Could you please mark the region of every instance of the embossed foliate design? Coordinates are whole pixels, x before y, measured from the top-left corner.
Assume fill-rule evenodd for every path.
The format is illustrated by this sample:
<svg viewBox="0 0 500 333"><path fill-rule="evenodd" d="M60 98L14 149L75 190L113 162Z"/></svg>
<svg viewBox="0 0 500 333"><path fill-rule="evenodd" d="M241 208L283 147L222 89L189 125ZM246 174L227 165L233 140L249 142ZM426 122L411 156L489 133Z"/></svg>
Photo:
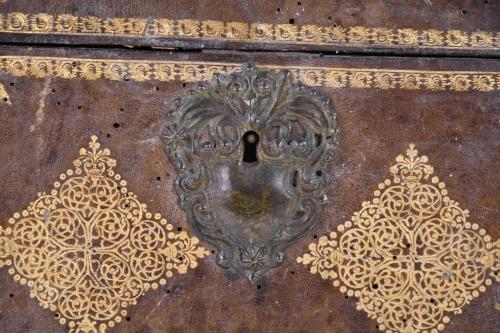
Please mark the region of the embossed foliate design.
<svg viewBox="0 0 500 333"><path fill-rule="evenodd" d="M352 219L338 226L337 231L319 238L318 242L309 245L309 252L298 258L298 262L308 266L311 273L320 275L323 279L333 280L333 285L346 295L358 298L357 309L366 312L370 318L376 319L381 331L409 333L426 332L436 333L444 329L444 325L450 321L450 315L461 313L464 306L477 297L495 280L499 282L500 260L500 241L493 242L488 234L475 223L468 222L469 212L449 197L445 184L433 175L434 171L426 156L419 156L412 143L405 156L399 155L396 159L396 164L390 168L393 178L380 183L371 202L364 202L361 209L353 215Z"/></svg>
<svg viewBox="0 0 500 333"><path fill-rule="evenodd" d="M431 29L417 30L407 27L394 30L383 27L370 28L361 26L345 27L335 25L304 25L232 22L209 20L202 21L193 19L147 18L108 18L75 16L70 14L53 15L45 13L14 13L0 14L0 21L5 23L0 26L0 33L20 33L33 34L45 33L71 35L94 35L109 36L178 38L240 41L249 42L293 44L325 45L370 46L400 47L439 48L474 50L500 50L500 38L498 32L479 31L469 32L458 30L441 30ZM55 30L52 23L55 22Z"/></svg>
<svg viewBox="0 0 500 333"><path fill-rule="evenodd" d="M127 313L127 306L137 303L138 298L149 290L157 288L176 272L183 274L189 269L197 267L197 260L206 256L209 252L198 245L199 239L191 237L185 232L174 232L172 227L162 215L148 212L146 205L140 202L135 195L126 188L127 183L113 170L117 162L111 158L109 149L100 149L97 137L93 136L88 149L81 148L79 158L74 161L74 168L62 173L49 193L40 193L35 201L8 221L8 226L0 228L0 266L9 266L8 272L15 281L30 288L30 296L38 301L41 306L55 312L55 316L61 324L67 324L71 333L101 333L120 322Z"/></svg>
<svg viewBox="0 0 500 333"><path fill-rule="evenodd" d="M203 238L218 247L218 263L225 267L230 267L254 281L269 269L278 265L283 261L286 247L310 228L319 219L331 181L326 167L334 156L338 130L335 113L328 100L309 88L291 83L290 73L256 69L253 65L248 65L240 72L227 75L215 75L211 82L201 84L198 89L175 101L172 109L168 111L163 136L165 148L177 170L177 190L181 204L193 229Z"/></svg>
<svg viewBox="0 0 500 333"><path fill-rule="evenodd" d="M0 56L0 70L14 76L32 76L38 78L54 77L66 79L80 79L93 80L104 79L116 81L123 80L140 81L170 81L179 80L185 82L197 82L209 80L215 73L228 74L241 69L241 64L233 63L200 62L186 61L154 61L136 60L68 58L29 56ZM431 91L442 90L457 92L477 91L484 92L494 92L500 89L500 74L496 72L437 71L369 68L347 68L268 65L260 67L276 71L281 70L290 70L293 79L311 86L324 86L337 89L342 88L371 89L392 89L413 90L426 89Z"/></svg>

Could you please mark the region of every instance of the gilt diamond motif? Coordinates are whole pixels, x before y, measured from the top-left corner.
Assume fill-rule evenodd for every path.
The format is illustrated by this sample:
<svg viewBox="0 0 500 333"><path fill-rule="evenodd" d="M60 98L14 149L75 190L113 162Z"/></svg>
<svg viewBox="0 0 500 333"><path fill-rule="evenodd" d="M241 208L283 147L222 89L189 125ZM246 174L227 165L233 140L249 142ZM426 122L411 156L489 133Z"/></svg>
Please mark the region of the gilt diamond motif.
<svg viewBox="0 0 500 333"><path fill-rule="evenodd" d="M41 306L55 312L55 316L61 324L67 324L70 332L92 333L103 332L121 321L126 314L128 305L136 304L139 297L149 290L165 284L167 279L175 272L182 274L197 266L197 260L206 256L209 252L198 245L198 238L189 236L186 232L174 232L172 226L161 215L148 212L146 205L140 202L135 195L126 188L127 183L112 169L117 166L108 149L101 149L96 136L92 136L88 149L81 147L79 158L74 161L74 168L62 173L50 193L40 193L35 201L19 213L15 213L6 227L0 227L0 266L9 266L8 271L16 281L29 288L31 297L37 300Z"/></svg>
<svg viewBox="0 0 500 333"><path fill-rule="evenodd" d="M324 279L332 280L335 287L340 287L341 293L358 298L357 309L365 311L371 319L376 319L380 330L389 332L415 333L419 332L436 333L444 329L444 325L450 321L450 315L461 313L463 307L495 281L499 281L500 261L500 241L493 242L490 236L478 224L469 222L469 212L449 197L445 184L433 175L434 171L426 156L419 156L413 145L409 146L406 156L399 155L390 170L393 177L380 183L371 202L364 202L360 210L353 215L352 219L338 226L338 231L319 238L318 242L310 244L309 252L298 258L298 262L308 266L311 273L318 274Z"/></svg>

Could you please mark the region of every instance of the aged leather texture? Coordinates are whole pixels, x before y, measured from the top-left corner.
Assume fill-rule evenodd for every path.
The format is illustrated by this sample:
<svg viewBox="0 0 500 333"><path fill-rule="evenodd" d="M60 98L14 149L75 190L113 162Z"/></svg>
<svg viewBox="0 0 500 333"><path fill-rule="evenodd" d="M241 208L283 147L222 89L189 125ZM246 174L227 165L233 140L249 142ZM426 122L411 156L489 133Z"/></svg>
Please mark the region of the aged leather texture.
<svg viewBox="0 0 500 333"><path fill-rule="evenodd" d="M359 332L496 332L500 318L500 287L498 281L500 120L499 1L363 1L187 1L54 1L0 0L0 284L0 332L18 333L105 332ZM305 86L331 101L340 128L334 158L321 169L330 176L323 213L315 224L287 246L282 263L249 281L239 272L219 266L217 256L218 248L194 229L177 195L178 168L165 150L164 130L173 123L167 116L177 101L211 80L215 74L225 77L240 71L247 62L272 73L289 70L291 84ZM96 229L82 228L63 244L55 236L64 238L74 221L85 221L72 213L87 211L103 197L113 203L124 202ZM104 164L106 185L96 190L98 171L77 174L74 162L91 151L90 142L100 143L99 152L109 148L111 164ZM67 196L78 205L58 217L49 214L64 204L45 200L75 177L88 177ZM73 287L67 283L79 272L88 272L94 280L80 286L78 297L68 297L60 291ZM110 251L124 260L94 260L113 238L133 245ZM46 256L60 251L43 243L49 238L59 245L76 245L67 256ZM127 200L147 207L138 226ZM246 215L261 203L243 207L234 199L234 208ZM137 275L148 290L135 294L137 283ZM43 266L48 258L60 266ZM77 268L86 259L88 271ZM264 212L278 208L262 205Z"/></svg>

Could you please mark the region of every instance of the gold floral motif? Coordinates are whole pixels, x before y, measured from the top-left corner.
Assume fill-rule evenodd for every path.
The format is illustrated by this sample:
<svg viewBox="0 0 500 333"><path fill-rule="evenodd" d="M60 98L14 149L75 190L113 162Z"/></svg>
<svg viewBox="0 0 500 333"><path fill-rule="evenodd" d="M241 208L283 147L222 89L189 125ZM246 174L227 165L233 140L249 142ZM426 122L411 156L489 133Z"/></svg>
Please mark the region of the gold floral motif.
<svg viewBox="0 0 500 333"><path fill-rule="evenodd" d="M129 67L130 75L132 80L137 81L143 81L150 80L150 66L147 64L131 64Z"/></svg>
<svg viewBox="0 0 500 333"><path fill-rule="evenodd" d="M49 71L51 67L49 63L45 60L34 60L31 65L30 68L30 75L31 75L37 78L44 78L48 76L49 76Z"/></svg>
<svg viewBox="0 0 500 333"><path fill-rule="evenodd" d="M55 74L58 76L65 79L71 79L76 78L78 74L80 71L78 67L79 66L78 62L71 61L69 60L64 60L66 61L61 61L60 66L58 66L56 70L59 71Z"/></svg>
<svg viewBox="0 0 500 333"><path fill-rule="evenodd" d="M421 75L414 73L405 73L407 74L402 75L401 82L401 86L403 89L412 90L417 90L420 88L421 76Z"/></svg>
<svg viewBox="0 0 500 333"><path fill-rule="evenodd" d="M305 25L303 26L302 26L300 30L299 29L300 34L299 38L303 41L308 41L314 43L323 41L322 40L322 36L323 36L321 27L313 25Z"/></svg>
<svg viewBox="0 0 500 333"><path fill-rule="evenodd" d="M153 75L153 79L159 81L173 81L175 78L175 68L174 70L175 65L173 64L155 64L153 70L152 69Z"/></svg>
<svg viewBox="0 0 500 333"><path fill-rule="evenodd" d="M125 27L125 19L121 18L109 18L102 20L103 24L102 28L105 34L109 34L111 35L118 36L125 35L126 30Z"/></svg>
<svg viewBox="0 0 500 333"><path fill-rule="evenodd" d="M2 21L5 21L5 28L6 32L11 31L9 32L21 33L26 30L30 31L29 22L29 14L25 14L16 12L15 13L11 13L2 15ZM0 32L4 32L2 31L0 30Z"/></svg>
<svg viewBox="0 0 500 333"><path fill-rule="evenodd" d="M151 80L166 81L180 80L186 82L198 82L208 80L216 73L224 73L233 72L242 66L237 63L201 62L179 61L155 61L100 59L94 59L16 56L0 56L0 69L13 76L33 76L37 78L56 77L67 79L80 78L90 80L101 79L143 81ZM393 89L416 90L420 89L437 90L448 90L456 92L477 91L485 92L498 91L500 87L500 73L496 72L429 71L417 70L350 68L262 65L261 65L261 67L275 70L284 69L291 71L293 78L308 85L338 88L381 89Z"/></svg>
<svg viewBox="0 0 500 333"><path fill-rule="evenodd" d="M201 24L201 28L202 36L212 38L222 38L224 33L224 23L220 21L208 20L206 21L202 21Z"/></svg>
<svg viewBox="0 0 500 333"><path fill-rule="evenodd" d="M27 76L28 74L28 62L23 59L17 58L12 58L10 59L6 59L4 64L6 69L8 73L14 76ZM31 61L30 64L31 66Z"/></svg>
<svg viewBox="0 0 500 333"><path fill-rule="evenodd" d="M251 24L250 27L250 39L258 41L274 40L274 25L270 24L259 23L255 24Z"/></svg>
<svg viewBox="0 0 500 333"><path fill-rule="evenodd" d="M372 73L362 72L353 72L350 76L349 80L351 87L356 88L366 88L371 87L373 82L372 79Z"/></svg>
<svg viewBox="0 0 500 333"><path fill-rule="evenodd" d="M370 33L371 29L369 29L365 27L360 26L356 26L348 29L348 39L356 43L363 44L369 43L369 41L373 38L374 34Z"/></svg>
<svg viewBox="0 0 500 333"><path fill-rule="evenodd" d="M473 75L473 84L475 89L479 91L491 91L495 89L495 80L493 76L491 75Z"/></svg>
<svg viewBox="0 0 500 333"><path fill-rule="evenodd" d="M327 43L331 42L332 43L348 43L347 40L347 29L342 27L335 26L331 26L329 27L325 27L324 32L325 30L325 33L323 37L326 42Z"/></svg>
<svg viewBox="0 0 500 333"><path fill-rule="evenodd" d="M176 22L177 30L176 30L178 35L182 37L188 37L194 35L199 35L199 27L201 22L197 20L185 19L181 20L177 20Z"/></svg>
<svg viewBox="0 0 500 333"><path fill-rule="evenodd" d="M447 43L449 46L462 47L469 45L469 36L465 32L458 30L452 30L448 32L446 36Z"/></svg>
<svg viewBox="0 0 500 333"><path fill-rule="evenodd" d="M55 20L56 23L55 26L57 32L69 32L73 31L79 27L78 24L78 17L73 16L68 14L64 14L56 17Z"/></svg>
<svg viewBox="0 0 500 333"><path fill-rule="evenodd" d="M436 91L441 90L445 90L447 85L448 77L447 75L437 73L434 73L423 76L425 77L425 86L430 90L434 90Z"/></svg>
<svg viewBox="0 0 500 333"><path fill-rule="evenodd" d="M96 136L92 136L89 148L81 148L79 158L74 161L74 168L62 173L49 193L42 193L25 209L14 214L6 227L0 227L0 266L9 266L8 272L15 281L30 288L30 296L38 301L41 306L55 312L55 316L61 324L67 324L71 333L100 333L120 322L127 313L128 306L136 304L139 297L149 290L165 284L175 271L183 275L188 269L197 267L197 259L205 257L209 252L198 245L198 239L183 232L174 232L171 224L159 214L153 214L147 211L146 205L140 202L135 194L126 189L127 182L113 170L117 162L110 157L110 149L101 149Z"/></svg>
<svg viewBox="0 0 500 333"><path fill-rule="evenodd" d="M396 159L396 164L389 168L393 179L385 179L378 187L371 202L363 202L360 210L328 236L321 236L317 242L309 245L309 252L298 258L298 262L308 266L311 273L320 275L322 279L332 280L335 287L340 287L341 293L358 298L357 309L367 312L369 318L376 319L380 331L408 333L436 333L444 329L444 325L450 321L450 315L462 313L462 308L494 282L500 280L500 241L493 242L490 236L478 224L469 222L469 212L449 197L445 184L436 175L426 156L420 156L412 143L405 156L399 155Z"/></svg>
<svg viewBox="0 0 500 333"><path fill-rule="evenodd" d="M225 65L209 65L205 66L205 78L206 76L209 80L210 79L216 74L228 74L237 72L240 69L239 66L231 65L223 64Z"/></svg>
<svg viewBox="0 0 500 333"><path fill-rule="evenodd" d="M392 44L393 42L394 34L392 30L383 28L375 28L374 30L373 28L373 32L374 40L373 38L374 43L383 45L386 44Z"/></svg>
<svg viewBox="0 0 500 333"><path fill-rule="evenodd" d="M31 29L35 32L51 32L53 27L53 17L50 15L43 13L35 15L34 14L31 18Z"/></svg>
<svg viewBox="0 0 500 333"><path fill-rule="evenodd" d="M352 27L308 25L272 24L257 22L251 24L242 22L228 22L212 20L201 21L192 19L181 19L115 18L81 17L69 14L55 15L44 13L27 14L15 12L15 13L0 14L0 18L5 24L0 26L0 32L13 33L44 33L78 35L93 35L139 37L152 37L231 40L250 42L325 45L345 45L361 46L374 45L396 47L417 46L421 48L438 48L500 50L500 34L496 32L479 31L469 32L458 30L447 31L434 29L418 30L405 27L395 30L382 27L370 28L359 26ZM55 28L52 32L52 22L55 22Z"/></svg>
<svg viewBox="0 0 500 333"><path fill-rule="evenodd" d="M141 36L145 34L146 33L145 28L146 30L146 23L144 20L138 19L128 19L128 21L125 26L127 31L133 35L136 36Z"/></svg>
<svg viewBox="0 0 500 333"><path fill-rule="evenodd" d="M226 28L226 36L228 39L241 40L248 40L249 26L247 23L237 22L229 22L225 24Z"/></svg>
<svg viewBox="0 0 500 333"><path fill-rule="evenodd" d="M103 74L106 79L113 80L125 80L130 79L130 75L128 75L127 67L125 63L111 62L107 62L103 70Z"/></svg>
<svg viewBox="0 0 500 333"><path fill-rule="evenodd" d="M451 89L457 91L467 91L470 89L471 85L471 81L469 77L465 75L456 75L450 80L451 84Z"/></svg>
<svg viewBox="0 0 500 333"><path fill-rule="evenodd" d="M417 45L418 43L418 33L416 30L412 29L399 29L398 31L397 40L406 45Z"/></svg>
<svg viewBox="0 0 500 333"><path fill-rule="evenodd" d="M322 80L323 75L321 74L323 74L321 70L313 69L308 69L310 70L301 71L297 71L296 73L297 77L296 81L300 81L306 85L313 86L320 86L324 84L322 84L323 78Z"/></svg>
<svg viewBox="0 0 500 333"><path fill-rule="evenodd" d="M374 78L375 82L375 87L382 89L391 89L395 88L396 84L396 77L390 73L376 73Z"/></svg>
<svg viewBox="0 0 500 333"><path fill-rule="evenodd" d="M275 30L276 39L285 41L288 40L288 41L296 39L298 32L298 27L294 25L288 24L278 24L280 25L276 25Z"/></svg>
<svg viewBox="0 0 500 333"><path fill-rule="evenodd" d="M336 88L344 88L348 86L348 82L349 72L345 70L328 70L326 71L325 72L325 80L324 84L329 87Z"/></svg>
<svg viewBox="0 0 500 333"><path fill-rule="evenodd" d="M159 19L161 20L156 20L152 22L149 27L149 32L148 30L147 34L158 35L169 35L173 34L174 21L169 19Z"/></svg>
<svg viewBox="0 0 500 333"><path fill-rule="evenodd" d="M204 70L205 66L201 66L196 64L185 64L180 66L179 71L180 80L184 82L194 82L203 81L208 79L206 75Z"/></svg>
<svg viewBox="0 0 500 333"><path fill-rule="evenodd" d="M426 31L425 31L422 36L422 44L425 46L430 47L434 47L442 45L446 45L445 44L444 32L434 29L430 29Z"/></svg>
<svg viewBox="0 0 500 333"><path fill-rule="evenodd" d="M81 20L80 30L81 28L82 33L86 34L99 33L103 27L103 23L101 19L97 17L83 17Z"/></svg>
<svg viewBox="0 0 500 333"><path fill-rule="evenodd" d="M80 76L85 79L88 80L94 80L98 79L103 76L102 72L101 67L98 63L85 62L87 63L82 63L80 67L79 67L81 71Z"/></svg>
<svg viewBox="0 0 500 333"><path fill-rule="evenodd" d="M473 46L482 47L489 47L494 45L494 38L493 34L488 32L482 31L476 31L478 32L473 32L471 35L471 43Z"/></svg>

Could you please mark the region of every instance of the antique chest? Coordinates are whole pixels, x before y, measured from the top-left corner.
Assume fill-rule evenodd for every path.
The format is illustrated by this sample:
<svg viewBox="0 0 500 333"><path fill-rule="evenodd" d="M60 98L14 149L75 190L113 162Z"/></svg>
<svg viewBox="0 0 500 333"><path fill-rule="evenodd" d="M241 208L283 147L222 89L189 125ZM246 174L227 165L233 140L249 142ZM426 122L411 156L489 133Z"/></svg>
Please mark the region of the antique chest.
<svg viewBox="0 0 500 333"><path fill-rule="evenodd" d="M215 0L153 1L2 0L0 10L0 332L148 333L161 332L385 332L391 333L500 332L500 60L500 1L383 0L313 1L237 1Z"/></svg>

